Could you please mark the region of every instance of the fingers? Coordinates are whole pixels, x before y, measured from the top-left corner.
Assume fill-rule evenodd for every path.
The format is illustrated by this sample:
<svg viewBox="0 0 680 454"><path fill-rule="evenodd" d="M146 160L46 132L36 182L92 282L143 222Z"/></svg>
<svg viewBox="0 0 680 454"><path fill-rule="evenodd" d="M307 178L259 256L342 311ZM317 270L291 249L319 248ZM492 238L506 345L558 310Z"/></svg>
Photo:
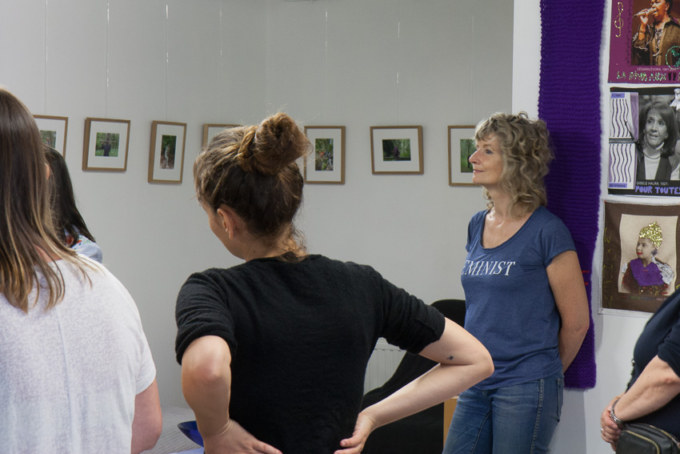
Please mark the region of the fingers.
<svg viewBox="0 0 680 454"><path fill-rule="evenodd" d="M360 454L362 451L364 446L364 442L360 440L355 440L356 436L351 438L342 440L340 444L344 448L335 451L334 454Z"/></svg>
<svg viewBox="0 0 680 454"><path fill-rule="evenodd" d="M617 428L617 430L612 430L612 429L608 427L604 427L602 428L601 429L601 438L606 442L612 444L610 443L614 443L619 440L618 439L620 434L620 430Z"/></svg>
<svg viewBox="0 0 680 454"><path fill-rule="evenodd" d="M357 425L352 436L348 438L344 439L340 441L340 446L344 449L336 450L334 454L357 454L361 452L368 437L368 433L364 430L363 431L360 422L361 421L357 421Z"/></svg>
<svg viewBox="0 0 680 454"><path fill-rule="evenodd" d="M258 453L265 454L281 454L283 453L279 450L265 443L260 443L259 446L254 447Z"/></svg>

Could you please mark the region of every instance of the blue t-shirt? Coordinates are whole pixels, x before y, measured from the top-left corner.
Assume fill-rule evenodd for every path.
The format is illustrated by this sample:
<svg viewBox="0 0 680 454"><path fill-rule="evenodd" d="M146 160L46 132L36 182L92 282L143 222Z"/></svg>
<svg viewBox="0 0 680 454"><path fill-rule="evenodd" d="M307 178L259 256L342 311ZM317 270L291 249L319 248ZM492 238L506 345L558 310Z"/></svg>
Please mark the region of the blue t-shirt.
<svg viewBox="0 0 680 454"><path fill-rule="evenodd" d="M509 386L558 374L562 371L558 342L560 318L549 283L546 268L556 256L566 251L575 249L570 233L562 221L543 207L539 207L529 218L516 234L495 248L484 248L481 243L486 211L478 212L471 220L468 227L467 254L461 277L466 299L465 328L482 342L489 351L494 361L495 371L493 375L476 386L481 390Z"/></svg>

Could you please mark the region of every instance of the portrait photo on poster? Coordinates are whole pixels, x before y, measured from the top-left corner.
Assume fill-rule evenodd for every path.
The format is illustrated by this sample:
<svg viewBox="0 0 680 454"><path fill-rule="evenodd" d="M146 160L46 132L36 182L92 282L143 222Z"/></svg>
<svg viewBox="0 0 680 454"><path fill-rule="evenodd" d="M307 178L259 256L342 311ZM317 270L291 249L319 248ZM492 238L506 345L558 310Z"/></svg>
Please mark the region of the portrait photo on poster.
<svg viewBox="0 0 680 454"><path fill-rule="evenodd" d="M680 205L663 205L657 206L620 203L605 201L605 221L602 276L602 308L655 312L661 304L678 286L678 242L680 238L680 226L678 219L680 212Z"/></svg>
<svg viewBox="0 0 680 454"><path fill-rule="evenodd" d="M651 88L611 88L610 97L608 189L609 194L639 195L644 196L680 196L680 86L662 86Z"/></svg>
<svg viewBox="0 0 680 454"><path fill-rule="evenodd" d="M671 0L660 0L652 2L648 0L618 0L611 2L610 63L608 80L610 83L675 84L680 82L680 4Z"/></svg>

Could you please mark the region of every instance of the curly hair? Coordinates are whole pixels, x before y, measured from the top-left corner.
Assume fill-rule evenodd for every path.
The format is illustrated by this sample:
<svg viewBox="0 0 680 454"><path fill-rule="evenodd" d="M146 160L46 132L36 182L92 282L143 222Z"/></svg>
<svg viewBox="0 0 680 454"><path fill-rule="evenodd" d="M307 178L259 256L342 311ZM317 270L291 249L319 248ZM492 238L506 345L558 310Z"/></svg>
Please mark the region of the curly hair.
<svg viewBox="0 0 680 454"><path fill-rule="evenodd" d="M475 131L475 140L479 141L487 139L492 136L496 137L502 153L503 167L500 184L501 188L511 196L510 213L531 212L540 206L547 204L546 194L543 180L549 170L549 164L553 159L548 130L543 120L531 120L524 111L517 114L496 113L478 124ZM493 207L493 202L485 188L485 196L489 200L488 207Z"/></svg>
<svg viewBox="0 0 680 454"><path fill-rule="evenodd" d="M295 161L309 152L310 142L291 117L283 113L277 113L256 126L244 126L224 130L213 138L206 149L197 157L193 168L197 198L215 211L223 205L230 207L243 219L249 232L262 240L272 242L288 229L288 241L287 250L297 256L305 254L301 235L295 230L292 221L302 201L303 178Z"/></svg>

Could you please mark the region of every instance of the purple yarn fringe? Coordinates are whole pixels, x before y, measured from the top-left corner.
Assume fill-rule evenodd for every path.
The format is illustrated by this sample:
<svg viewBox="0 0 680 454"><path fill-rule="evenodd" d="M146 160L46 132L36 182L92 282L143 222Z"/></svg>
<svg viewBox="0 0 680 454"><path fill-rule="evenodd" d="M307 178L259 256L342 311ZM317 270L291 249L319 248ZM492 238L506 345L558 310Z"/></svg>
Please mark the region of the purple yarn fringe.
<svg viewBox="0 0 680 454"><path fill-rule="evenodd" d="M560 217L571 231L584 274L589 303L591 299L591 267L598 230L598 214L600 190L600 139L601 135L600 90L600 50L605 0L579 0L565 1L541 0L541 54L538 116L545 121L550 132L556 158L546 179L549 210ZM575 360L565 374L565 386L571 388L591 388L595 386L596 372L592 316L591 324L583 344Z"/></svg>

